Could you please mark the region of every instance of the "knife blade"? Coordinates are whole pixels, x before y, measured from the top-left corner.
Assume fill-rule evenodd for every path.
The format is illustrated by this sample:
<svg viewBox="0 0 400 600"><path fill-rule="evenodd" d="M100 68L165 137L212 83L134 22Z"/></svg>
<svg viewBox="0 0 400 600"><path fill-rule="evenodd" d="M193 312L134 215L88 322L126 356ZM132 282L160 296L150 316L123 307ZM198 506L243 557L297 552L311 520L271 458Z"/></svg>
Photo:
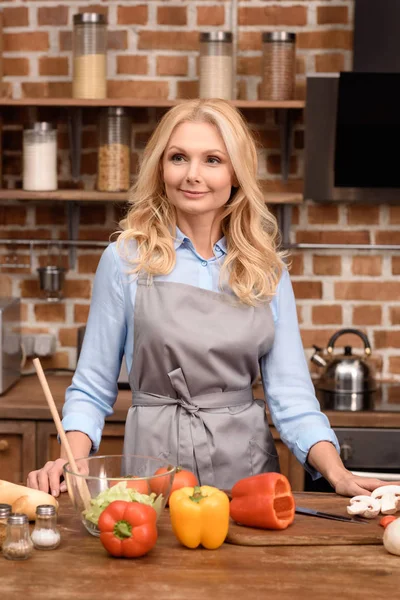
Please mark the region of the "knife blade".
<svg viewBox="0 0 400 600"><path fill-rule="evenodd" d="M319 511L313 509L302 507L296 506L295 511L298 514L302 514L317 517L346 522L353 523L369 524L370 521L357 516L351 517Z"/></svg>

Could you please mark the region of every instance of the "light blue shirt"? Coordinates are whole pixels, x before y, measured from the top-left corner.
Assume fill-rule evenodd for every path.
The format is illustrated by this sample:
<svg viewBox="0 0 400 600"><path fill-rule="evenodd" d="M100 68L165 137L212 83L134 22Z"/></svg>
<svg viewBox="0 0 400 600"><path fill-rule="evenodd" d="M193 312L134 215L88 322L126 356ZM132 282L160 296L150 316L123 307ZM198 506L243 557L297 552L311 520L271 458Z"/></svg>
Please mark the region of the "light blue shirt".
<svg viewBox="0 0 400 600"><path fill-rule="evenodd" d="M123 357L125 356L127 371L131 369L133 354L134 310L137 286L136 278L126 272L130 266L116 250L116 243L111 243L103 253L95 276L90 310L83 345L75 374L67 391L63 412L63 426L66 431L76 430L86 433L92 441L92 452L96 452L100 443L105 418L111 415L118 393L117 383ZM261 374L272 419L281 439L315 479L320 475L305 462L311 447L319 441L332 442L339 452L338 442L326 416L322 413L315 394L301 340L298 323L295 300L288 271L284 270L275 295L270 303L275 327L275 335L272 349L260 360ZM176 267L167 275L157 276L158 280L183 283L220 293L219 282L220 268L226 254L225 237L218 241L213 247L214 257L206 260L197 253L189 238L178 229L175 241Z"/></svg>

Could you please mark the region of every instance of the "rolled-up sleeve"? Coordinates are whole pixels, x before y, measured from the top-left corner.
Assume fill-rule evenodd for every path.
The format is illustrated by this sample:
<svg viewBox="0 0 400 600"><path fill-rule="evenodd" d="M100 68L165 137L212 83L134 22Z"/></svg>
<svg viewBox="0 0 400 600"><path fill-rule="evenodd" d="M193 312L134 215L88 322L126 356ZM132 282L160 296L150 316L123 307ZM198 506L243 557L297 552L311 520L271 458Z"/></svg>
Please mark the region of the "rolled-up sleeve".
<svg viewBox="0 0 400 600"><path fill-rule="evenodd" d="M321 412L319 403L316 397L301 339L298 322L294 295L289 275L286 269L284 269L276 294L271 303L271 307L274 318L275 330L274 342L271 349L260 361L261 376L267 401L273 422L283 441L314 479L318 479L321 475L307 463L307 456L312 446L321 441L331 442L339 452L338 440L326 416Z"/></svg>
<svg viewBox="0 0 400 600"><path fill-rule="evenodd" d="M98 450L106 417L112 414L118 391L117 383L123 355L126 336L126 324L123 289L120 270L114 244L110 244L102 255L95 275L90 309L83 343L77 367L71 383L66 392L62 423L65 431L75 430L85 433L92 441L92 454Z"/></svg>

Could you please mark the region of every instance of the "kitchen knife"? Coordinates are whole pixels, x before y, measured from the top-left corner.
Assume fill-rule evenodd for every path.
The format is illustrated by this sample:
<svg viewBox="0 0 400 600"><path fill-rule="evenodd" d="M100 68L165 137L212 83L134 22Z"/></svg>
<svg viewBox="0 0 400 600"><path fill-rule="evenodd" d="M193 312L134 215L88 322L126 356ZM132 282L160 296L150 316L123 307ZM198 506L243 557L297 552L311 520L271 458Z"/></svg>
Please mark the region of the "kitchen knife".
<svg viewBox="0 0 400 600"><path fill-rule="evenodd" d="M346 522L353 523L358 523L369 524L370 521L357 516L351 517L344 516L320 511L308 508L296 506L295 511L298 514L302 514L317 517Z"/></svg>

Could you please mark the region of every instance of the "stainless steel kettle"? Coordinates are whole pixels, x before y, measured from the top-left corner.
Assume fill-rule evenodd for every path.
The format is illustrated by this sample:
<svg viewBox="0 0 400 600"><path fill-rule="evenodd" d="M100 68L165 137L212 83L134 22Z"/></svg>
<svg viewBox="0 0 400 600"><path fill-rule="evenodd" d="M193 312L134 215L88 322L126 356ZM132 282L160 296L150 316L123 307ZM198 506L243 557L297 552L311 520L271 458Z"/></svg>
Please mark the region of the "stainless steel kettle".
<svg viewBox="0 0 400 600"><path fill-rule="evenodd" d="M320 400L322 408L329 410L340 410L353 411L368 410L373 403L377 388L373 366L367 361L371 354L371 347L367 336L362 332L356 329L347 328L338 331L330 338L327 348L328 357L324 358L320 353L322 349L314 345L315 352L311 358L312 362L324 369L319 379L315 385L318 399ZM342 334L356 334L363 340L365 349L364 357L352 354L352 346L345 346L343 355L333 355L334 344Z"/></svg>

